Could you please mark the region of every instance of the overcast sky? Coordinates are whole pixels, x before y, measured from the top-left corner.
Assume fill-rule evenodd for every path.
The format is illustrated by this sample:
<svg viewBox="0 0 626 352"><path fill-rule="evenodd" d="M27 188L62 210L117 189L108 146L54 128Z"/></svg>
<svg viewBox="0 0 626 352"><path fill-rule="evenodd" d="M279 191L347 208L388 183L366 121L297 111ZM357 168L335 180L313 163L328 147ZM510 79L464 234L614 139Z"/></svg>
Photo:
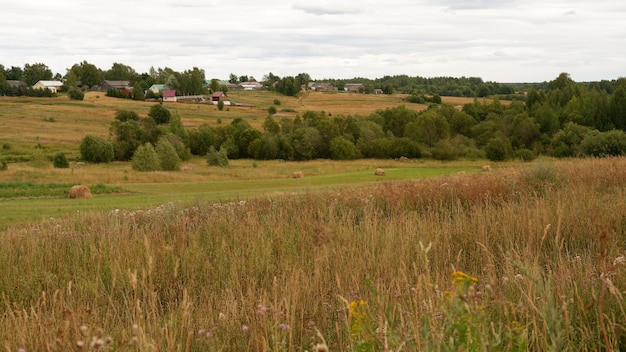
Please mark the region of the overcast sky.
<svg viewBox="0 0 626 352"><path fill-rule="evenodd" d="M150 67L170 67L178 72L197 67L205 70L207 78L228 79L230 73L253 76L259 80L270 71L280 77L305 72L315 79L364 77L371 78L400 74L428 77L445 76L472 76L499 82L532 82L549 81L566 71L576 82L626 77L626 1L622 0L376 0L150 0L79 0L69 1L31 0L0 0L0 63L7 67L43 62L55 73L65 74L68 67L85 60L106 71L115 61L131 66L139 73L148 72Z"/></svg>

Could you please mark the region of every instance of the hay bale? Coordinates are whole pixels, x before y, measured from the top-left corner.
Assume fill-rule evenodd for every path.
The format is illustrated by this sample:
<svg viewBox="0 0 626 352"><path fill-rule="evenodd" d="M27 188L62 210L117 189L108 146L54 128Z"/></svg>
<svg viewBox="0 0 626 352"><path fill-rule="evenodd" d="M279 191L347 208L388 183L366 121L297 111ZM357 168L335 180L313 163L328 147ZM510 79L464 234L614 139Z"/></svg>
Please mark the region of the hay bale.
<svg viewBox="0 0 626 352"><path fill-rule="evenodd" d="M293 173L292 176L294 179L303 178L304 176L302 171L297 171Z"/></svg>
<svg viewBox="0 0 626 352"><path fill-rule="evenodd" d="M400 162L409 162L410 160L410 159L404 156L401 156L399 159Z"/></svg>
<svg viewBox="0 0 626 352"><path fill-rule="evenodd" d="M92 198L93 196L88 187L84 185L75 185L70 188L69 194L69 198L75 199L84 198Z"/></svg>
<svg viewBox="0 0 626 352"><path fill-rule="evenodd" d="M385 171L383 169L379 168L378 167L375 171L375 175L378 176L385 176Z"/></svg>
<svg viewBox="0 0 626 352"><path fill-rule="evenodd" d="M481 167L482 171L489 172L487 171L491 171L491 169L489 165L484 165Z"/></svg>

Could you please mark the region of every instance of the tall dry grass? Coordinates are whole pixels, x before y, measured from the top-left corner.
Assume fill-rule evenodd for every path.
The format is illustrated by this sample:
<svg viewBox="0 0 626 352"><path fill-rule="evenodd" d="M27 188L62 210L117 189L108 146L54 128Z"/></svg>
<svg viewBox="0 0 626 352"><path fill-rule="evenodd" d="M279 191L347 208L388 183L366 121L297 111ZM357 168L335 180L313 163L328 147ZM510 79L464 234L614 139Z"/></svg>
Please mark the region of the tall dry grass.
<svg viewBox="0 0 626 352"><path fill-rule="evenodd" d="M624 299L626 219L626 158L557 161L486 173L406 182L393 182L332 192L270 197L241 203L167 205L145 211L84 214L7 231L0 235L0 289L3 303L0 318L0 345L8 351L75 350L163 351L303 351L325 341L332 351L427 350L618 350L626 347Z"/></svg>

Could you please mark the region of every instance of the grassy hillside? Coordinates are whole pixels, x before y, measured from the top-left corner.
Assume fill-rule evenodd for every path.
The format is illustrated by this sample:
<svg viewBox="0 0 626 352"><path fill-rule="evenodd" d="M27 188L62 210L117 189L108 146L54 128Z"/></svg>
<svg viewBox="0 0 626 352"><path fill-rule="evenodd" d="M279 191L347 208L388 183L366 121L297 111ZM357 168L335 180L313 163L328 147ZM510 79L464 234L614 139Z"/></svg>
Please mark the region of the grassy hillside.
<svg viewBox="0 0 626 352"><path fill-rule="evenodd" d="M58 151L64 151L72 157L77 157L79 144L84 135L91 134L108 137L110 124L118 110L132 110L145 117L153 103L106 97L103 92L87 92L83 101L74 101L64 96L54 98L0 97L0 144L5 147L0 150L0 157L30 155L34 152L41 152L51 155ZM297 98L283 96L274 92L229 91L229 96L233 101L252 106L240 107L230 106L219 112L216 106L200 103L177 103L167 104L168 109L175 115L180 116L185 126L196 127L206 123L213 127L227 124L235 118L243 117L255 128L262 130L261 126L267 114L267 107L272 106L277 98L281 104L276 106L278 113L276 118L290 118L307 110L327 112L334 115L367 115L376 110L405 104L402 99L404 95L368 95L362 94L309 92ZM407 107L420 111L426 109L425 105L406 103ZM459 98L452 98L457 105ZM471 102L471 98L463 101Z"/></svg>
<svg viewBox="0 0 626 352"><path fill-rule="evenodd" d="M158 351L305 351L325 342L332 351L432 350L507 351L619 350L626 348L625 270L626 212L626 158L540 162L486 173L456 174L441 178L383 182L320 192L314 191L275 193L253 200L236 202L190 201L136 211L82 212L0 232L0 296L0 345L9 351L75 350Z"/></svg>

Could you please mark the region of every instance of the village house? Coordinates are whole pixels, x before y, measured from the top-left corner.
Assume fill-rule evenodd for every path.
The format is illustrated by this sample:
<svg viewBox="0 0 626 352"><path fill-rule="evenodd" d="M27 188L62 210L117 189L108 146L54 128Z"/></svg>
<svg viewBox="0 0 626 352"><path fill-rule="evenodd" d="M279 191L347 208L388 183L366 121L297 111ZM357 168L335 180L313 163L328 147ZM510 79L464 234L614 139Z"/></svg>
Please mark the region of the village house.
<svg viewBox="0 0 626 352"><path fill-rule="evenodd" d="M325 82L309 82L308 86L310 90L316 91L327 92L331 92L338 91L338 88L331 83Z"/></svg>
<svg viewBox="0 0 626 352"><path fill-rule="evenodd" d="M364 92L365 88L363 84L359 83L348 83L344 85L344 90L348 92L359 93L360 93Z"/></svg>
<svg viewBox="0 0 626 352"><path fill-rule="evenodd" d="M101 90L103 91L107 91L110 89L115 89L122 92L126 92L127 93L132 91L132 87L130 87L129 82L130 81L121 81L105 80L101 85Z"/></svg>
<svg viewBox="0 0 626 352"><path fill-rule="evenodd" d="M162 91L163 93L163 102L177 102L176 91L177 90L169 90L167 89Z"/></svg>
<svg viewBox="0 0 626 352"><path fill-rule="evenodd" d="M257 82L243 82L239 84L240 89L246 90L247 91L262 90L265 88L261 83Z"/></svg>
<svg viewBox="0 0 626 352"><path fill-rule="evenodd" d="M59 81L58 81L39 80L33 87L35 89L48 89L53 92L51 93L56 93L61 90L63 83Z"/></svg>
<svg viewBox="0 0 626 352"><path fill-rule="evenodd" d="M166 86L165 84L154 84L148 88L147 91L150 91L155 94L159 94L161 92L165 90Z"/></svg>
<svg viewBox="0 0 626 352"><path fill-rule="evenodd" d="M211 96L211 104L216 105L221 101L225 104L223 105L230 105L230 102L226 93L225 93L221 91L217 91L219 92L214 92Z"/></svg>

